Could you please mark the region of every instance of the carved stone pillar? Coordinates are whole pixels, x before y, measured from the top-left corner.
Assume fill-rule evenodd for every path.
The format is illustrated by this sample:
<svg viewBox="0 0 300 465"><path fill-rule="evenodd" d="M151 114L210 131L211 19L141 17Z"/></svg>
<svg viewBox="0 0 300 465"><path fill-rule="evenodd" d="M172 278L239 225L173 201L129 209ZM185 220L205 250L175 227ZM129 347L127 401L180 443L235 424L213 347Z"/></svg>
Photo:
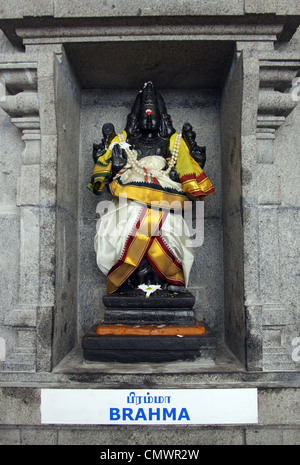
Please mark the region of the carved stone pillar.
<svg viewBox="0 0 300 465"><path fill-rule="evenodd" d="M280 167L275 159L274 141L276 137L276 131L280 128L297 104L293 84L300 67L300 61L298 57L287 57L275 51L273 52L260 52L257 57L259 72L256 127L256 140L253 144L253 150L256 146L256 159L252 159L252 169L249 165L248 178L252 177L248 194L248 203L244 208L244 228L249 227L249 234L246 239L245 248L248 259L245 263L246 269L246 285L251 291L247 293L245 305L247 326L247 369L266 370L287 370L294 369L294 364L290 355L290 347L284 344L286 327L291 323L289 313L281 295L281 276L279 222L280 208L284 208L281 198L281 174ZM282 153L282 163L288 163L288 154ZM248 269L247 261L252 264Z"/></svg>
<svg viewBox="0 0 300 465"><path fill-rule="evenodd" d="M40 144L41 137L40 133L39 106L37 88L37 65L36 58L32 56L24 58L17 55L16 60L10 63L0 64L0 76L5 85L6 91L1 100L2 109L11 117L11 122L21 131L24 144L24 149L20 157L20 174L17 184L17 199L16 204L19 209L20 227L20 258L18 298L18 305L5 316L5 324L15 329L17 344L14 350L8 357L4 367L9 370L24 371L35 369L36 340L36 314L39 297L39 224Z"/></svg>
<svg viewBox="0 0 300 465"><path fill-rule="evenodd" d="M259 61L259 76L260 80L257 128L258 182L261 187L258 199L258 224L260 240L260 266L260 292L262 327L262 346L263 366L264 370L287 370L295 368L290 354L291 349L289 344L285 344L285 333L290 321L291 316L286 303L282 298L281 291L281 266L280 239L279 234L280 228L279 219L280 211L286 207L282 204L281 188L282 175L279 163L275 159L274 141L276 137L276 132L281 126L297 104L293 84L300 67L300 58L280 55L275 52L271 54L261 55ZM288 153L282 152L282 164L288 163Z"/></svg>
<svg viewBox="0 0 300 465"><path fill-rule="evenodd" d="M5 316L5 326L13 328L15 344L8 350L4 366L7 370L20 371L32 370L41 371L51 371L53 360L55 365L73 347L76 336L77 243L78 153L79 148L80 90L61 46L47 47L34 53L17 54L7 57L3 56L0 62L1 106L10 117L13 124L19 129L25 147L18 160L20 173L17 183L17 196L16 203L19 214L20 254L18 296L18 305Z"/></svg>
<svg viewBox="0 0 300 465"><path fill-rule="evenodd" d="M281 291L280 231L279 222L280 209L284 208L281 197L281 172L274 147L276 133L297 104L297 91L293 85L300 68L299 55L281 52L260 46L256 49L240 42L223 92L221 104L221 132L223 169L225 184L223 197L225 293L225 338L230 348L245 364L248 370L283 370L296 369L291 357L291 349L287 342L286 333L291 322L291 312L288 312ZM287 153L282 153L282 163L288 163L289 158Z"/></svg>

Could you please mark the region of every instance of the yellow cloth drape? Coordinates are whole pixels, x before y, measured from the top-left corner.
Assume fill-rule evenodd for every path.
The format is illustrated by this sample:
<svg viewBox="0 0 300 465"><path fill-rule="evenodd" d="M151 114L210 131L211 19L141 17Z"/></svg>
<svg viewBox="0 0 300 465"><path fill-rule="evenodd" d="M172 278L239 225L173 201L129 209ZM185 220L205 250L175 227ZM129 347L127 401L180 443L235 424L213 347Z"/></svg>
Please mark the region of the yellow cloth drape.
<svg viewBox="0 0 300 465"><path fill-rule="evenodd" d="M112 153L109 148L104 155L99 157L94 167L93 174L90 182L88 188L98 196L101 192L106 184L110 182L110 189L112 194L117 197L124 195L133 200L146 203L149 207L152 201L156 201L160 202L165 201L171 203L178 200L182 205L186 198L186 193L197 199L202 199L206 196L214 192L212 184L202 169L192 157L184 140L181 137L176 167L179 176L182 190L181 193L172 189L164 188L156 184L146 183L139 183L138 185L134 183L122 184L117 175L113 180L112 173ZM173 152L174 143L177 133L174 133L170 139L170 151ZM120 142L117 135L112 142ZM125 131L121 131L125 140L127 136Z"/></svg>
<svg viewBox="0 0 300 465"><path fill-rule="evenodd" d="M206 175L203 170L199 165L192 157L186 144L183 138L181 138L180 143L178 156L176 166L176 170L179 176L181 184L182 190L187 193L198 199L202 199L206 196L214 192L212 184ZM171 153L173 152L174 142L176 137L176 133L171 136L170 141L170 147Z"/></svg>

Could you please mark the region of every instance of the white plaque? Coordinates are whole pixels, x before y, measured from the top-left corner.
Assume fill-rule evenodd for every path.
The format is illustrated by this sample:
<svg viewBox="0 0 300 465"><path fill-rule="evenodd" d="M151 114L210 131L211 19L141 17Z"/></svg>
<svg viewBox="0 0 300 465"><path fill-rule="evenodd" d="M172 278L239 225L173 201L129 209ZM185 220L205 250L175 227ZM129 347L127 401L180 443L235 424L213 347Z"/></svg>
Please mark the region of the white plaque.
<svg viewBox="0 0 300 465"><path fill-rule="evenodd" d="M88 424L141 425L150 424L154 425L171 424L205 424L209 425L240 424L258 423L257 388L236 388L232 389L183 389L173 390L157 389L141 390L73 389L41 389L41 423L46 424Z"/></svg>

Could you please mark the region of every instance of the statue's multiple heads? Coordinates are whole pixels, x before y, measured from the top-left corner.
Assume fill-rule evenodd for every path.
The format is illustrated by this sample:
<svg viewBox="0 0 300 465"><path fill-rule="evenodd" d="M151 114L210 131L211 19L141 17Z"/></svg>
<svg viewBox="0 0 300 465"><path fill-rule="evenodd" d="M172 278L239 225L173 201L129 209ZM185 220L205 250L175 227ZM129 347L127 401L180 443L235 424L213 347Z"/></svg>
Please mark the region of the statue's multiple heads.
<svg viewBox="0 0 300 465"><path fill-rule="evenodd" d="M153 135L158 136L166 141L176 132L173 126L171 117L167 112L165 103L160 93L155 88L152 82L150 81L144 84L143 89L139 91L131 110L127 117L127 121L125 129L127 135L127 139L131 142L139 138L144 135L148 136ZM182 130L182 136L186 143L190 151L192 156L203 169L206 158L204 146L200 147L197 144L195 139L196 135L192 127L189 123L184 123ZM98 145L94 144L93 156L95 164L100 155L104 154L116 134L113 124L107 123L102 127L103 135L102 143ZM124 164L124 160L120 161Z"/></svg>
<svg viewBox="0 0 300 465"><path fill-rule="evenodd" d="M171 117L167 113L166 107L163 98L155 88L152 82L150 81L145 83L143 89L138 94L133 105L131 112L128 116L127 120L126 131L129 137L132 136L136 137L141 133L158 132L161 137L170 137L175 131L172 125Z"/></svg>

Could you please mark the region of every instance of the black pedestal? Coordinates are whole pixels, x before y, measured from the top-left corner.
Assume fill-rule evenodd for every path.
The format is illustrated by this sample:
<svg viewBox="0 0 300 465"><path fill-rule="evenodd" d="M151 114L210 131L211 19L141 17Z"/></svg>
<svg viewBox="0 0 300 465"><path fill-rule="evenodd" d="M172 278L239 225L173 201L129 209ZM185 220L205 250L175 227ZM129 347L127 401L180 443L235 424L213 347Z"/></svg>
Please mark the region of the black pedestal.
<svg viewBox="0 0 300 465"><path fill-rule="evenodd" d="M126 295L122 294L113 294L102 298L106 308L104 320L93 325L83 338L82 343L84 359L91 362L120 362L124 363L147 362L169 362L181 360L194 360L199 358L208 359L215 359L216 347L216 339L209 327L202 323L205 328L205 334L200 334L197 328L198 323L195 319L193 307L195 300L194 296L189 292L181 294L170 294L162 292L155 292L146 299L145 294ZM152 325L158 328L162 326L172 329L162 336L160 329L155 335L136 334L133 330L129 330L135 334L128 334L119 335L118 330L118 325L132 328L141 326L147 329ZM97 334L98 325L112 326L112 334Z"/></svg>
<svg viewBox="0 0 300 465"><path fill-rule="evenodd" d="M181 294L170 294L166 297L163 293L155 292L146 299L145 294L129 296L122 294L114 294L103 297L103 302L106 308L103 324L127 324L131 325L142 324L147 324L184 325L195 325L195 316L192 308L195 302L195 297L189 292Z"/></svg>
<svg viewBox="0 0 300 465"><path fill-rule="evenodd" d="M96 330L101 322L98 322L90 328L83 338L82 342L84 359L92 362L120 362L125 363L148 362L158 363L163 362L169 362L183 360L207 359L214 360L216 349L216 337L206 325L206 334L202 335L174 336L137 336L97 335Z"/></svg>
<svg viewBox="0 0 300 465"><path fill-rule="evenodd" d="M131 295L116 293L104 296L102 301L107 308L127 308L125 307L140 308L163 307L165 308L175 306L179 309L182 308L193 308L195 301L195 297L188 291L181 293L172 293L165 291L157 291L153 293L147 298L143 291L133 291Z"/></svg>

